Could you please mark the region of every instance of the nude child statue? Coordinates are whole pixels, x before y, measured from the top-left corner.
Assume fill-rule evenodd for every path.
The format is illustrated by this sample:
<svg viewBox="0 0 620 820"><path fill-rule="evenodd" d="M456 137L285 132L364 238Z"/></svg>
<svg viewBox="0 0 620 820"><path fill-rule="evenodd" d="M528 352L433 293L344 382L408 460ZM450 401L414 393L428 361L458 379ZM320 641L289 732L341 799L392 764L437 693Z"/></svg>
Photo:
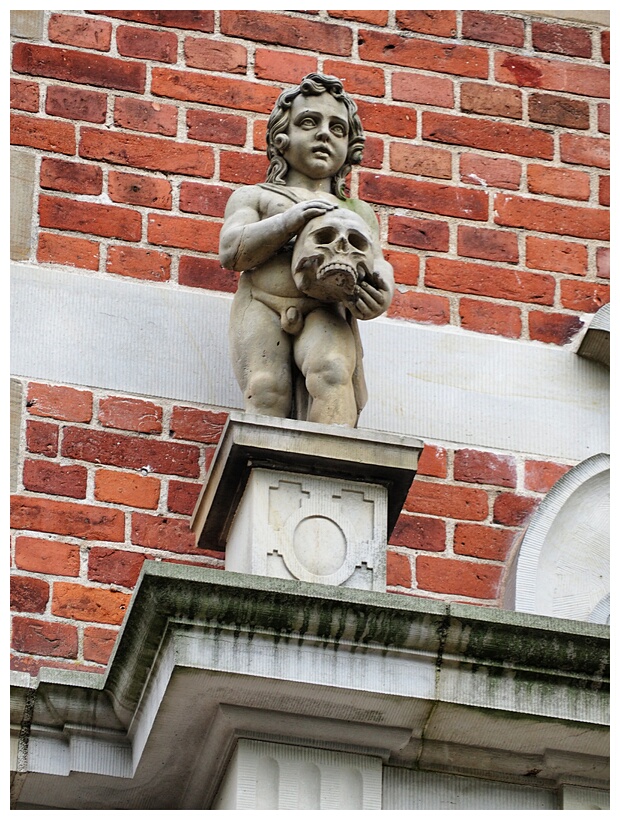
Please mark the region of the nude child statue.
<svg viewBox="0 0 620 820"><path fill-rule="evenodd" d="M220 239L220 262L224 268L242 271L231 314L230 341L234 371L243 393L245 412L355 427L367 398L362 369L362 352L356 320L369 320L387 311L394 289L393 268L383 259L376 217L369 204L344 197L344 181L353 164L360 163L364 137L355 104L337 78L311 73L296 87L281 94L270 117L267 132L269 167L266 183L240 188L229 198ZM297 271L292 267L295 247Z"/></svg>

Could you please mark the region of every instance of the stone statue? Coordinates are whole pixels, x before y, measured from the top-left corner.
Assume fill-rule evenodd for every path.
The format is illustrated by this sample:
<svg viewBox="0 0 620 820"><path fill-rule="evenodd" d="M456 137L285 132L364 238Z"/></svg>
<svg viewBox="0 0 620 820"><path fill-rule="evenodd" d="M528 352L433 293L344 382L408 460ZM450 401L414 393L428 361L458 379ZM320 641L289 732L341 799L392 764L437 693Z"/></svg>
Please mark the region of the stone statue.
<svg viewBox="0 0 620 820"><path fill-rule="evenodd" d="M304 78L300 85L281 94L270 117L267 132L269 167L266 183L236 189L228 201L220 241L220 261L224 268L242 271L231 314L230 339L234 371L243 392L246 412L332 424L355 426L367 398L357 320L369 320L387 311L394 289L393 268L383 259L376 216L368 203L344 197L344 184L352 165L360 163L364 137L356 106L337 78L314 73Z"/></svg>

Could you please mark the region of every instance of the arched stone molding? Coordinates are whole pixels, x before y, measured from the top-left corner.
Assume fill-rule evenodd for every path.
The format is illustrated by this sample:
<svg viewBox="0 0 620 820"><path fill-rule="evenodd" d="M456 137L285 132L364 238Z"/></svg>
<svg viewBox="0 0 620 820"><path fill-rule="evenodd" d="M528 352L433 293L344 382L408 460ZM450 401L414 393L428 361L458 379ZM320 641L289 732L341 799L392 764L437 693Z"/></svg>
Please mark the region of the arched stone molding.
<svg viewBox="0 0 620 820"><path fill-rule="evenodd" d="M610 367L610 303L602 306L593 317L577 351L578 355L598 362Z"/></svg>
<svg viewBox="0 0 620 820"><path fill-rule="evenodd" d="M609 527L610 460L608 455L601 453L580 463L562 477L549 492L533 517L523 537L519 551L508 573L504 605L506 609L596 623L608 623L610 602Z"/></svg>

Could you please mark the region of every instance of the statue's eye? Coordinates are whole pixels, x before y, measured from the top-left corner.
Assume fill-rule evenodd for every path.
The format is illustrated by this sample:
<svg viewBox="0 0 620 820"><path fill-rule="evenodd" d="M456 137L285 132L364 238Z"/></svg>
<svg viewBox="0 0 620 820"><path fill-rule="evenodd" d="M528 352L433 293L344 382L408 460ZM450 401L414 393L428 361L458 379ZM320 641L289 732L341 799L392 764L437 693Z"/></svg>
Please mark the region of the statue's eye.
<svg viewBox="0 0 620 820"><path fill-rule="evenodd" d="M337 236L337 230L332 227L323 227L316 231L312 236L317 245L325 245L329 244L335 240Z"/></svg>
<svg viewBox="0 0 620 820"><path fill-rule="evenodd" d="M369 246L369 242L362 234L355 231L351 231L348 236L348 240L351 245L358 250L362 252L366 252Z"/></svg>
<svg viewBox="0 0 620 820"><path fill-rule="evenodd" d="M344 125L338 123L333 125L332 125L331 129L334 134L338 137L343 137L347 135L347 131Z"/></svg>
<svg viewBox="0 0 620 820"><path fill-rule="evenodd" d="M308 116L300 120L298 124L300 127L308 129L315 126L315 122L314 118Z"/></svg>

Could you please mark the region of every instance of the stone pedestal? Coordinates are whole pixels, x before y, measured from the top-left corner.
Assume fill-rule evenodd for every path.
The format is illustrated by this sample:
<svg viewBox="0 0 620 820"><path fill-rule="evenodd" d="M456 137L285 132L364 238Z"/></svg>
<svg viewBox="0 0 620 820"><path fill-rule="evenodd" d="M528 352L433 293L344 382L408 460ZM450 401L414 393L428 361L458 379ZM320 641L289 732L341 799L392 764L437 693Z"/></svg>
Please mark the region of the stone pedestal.
<svg viewBox="0 0 620 820"><path fill-rule="evenodd" d="M349 587L385 591L385 564L386 546L416 472L421 440L370 431L235 413L230 415L191 523L200 547L226 550L226 569L238 572Z"/></svg>

